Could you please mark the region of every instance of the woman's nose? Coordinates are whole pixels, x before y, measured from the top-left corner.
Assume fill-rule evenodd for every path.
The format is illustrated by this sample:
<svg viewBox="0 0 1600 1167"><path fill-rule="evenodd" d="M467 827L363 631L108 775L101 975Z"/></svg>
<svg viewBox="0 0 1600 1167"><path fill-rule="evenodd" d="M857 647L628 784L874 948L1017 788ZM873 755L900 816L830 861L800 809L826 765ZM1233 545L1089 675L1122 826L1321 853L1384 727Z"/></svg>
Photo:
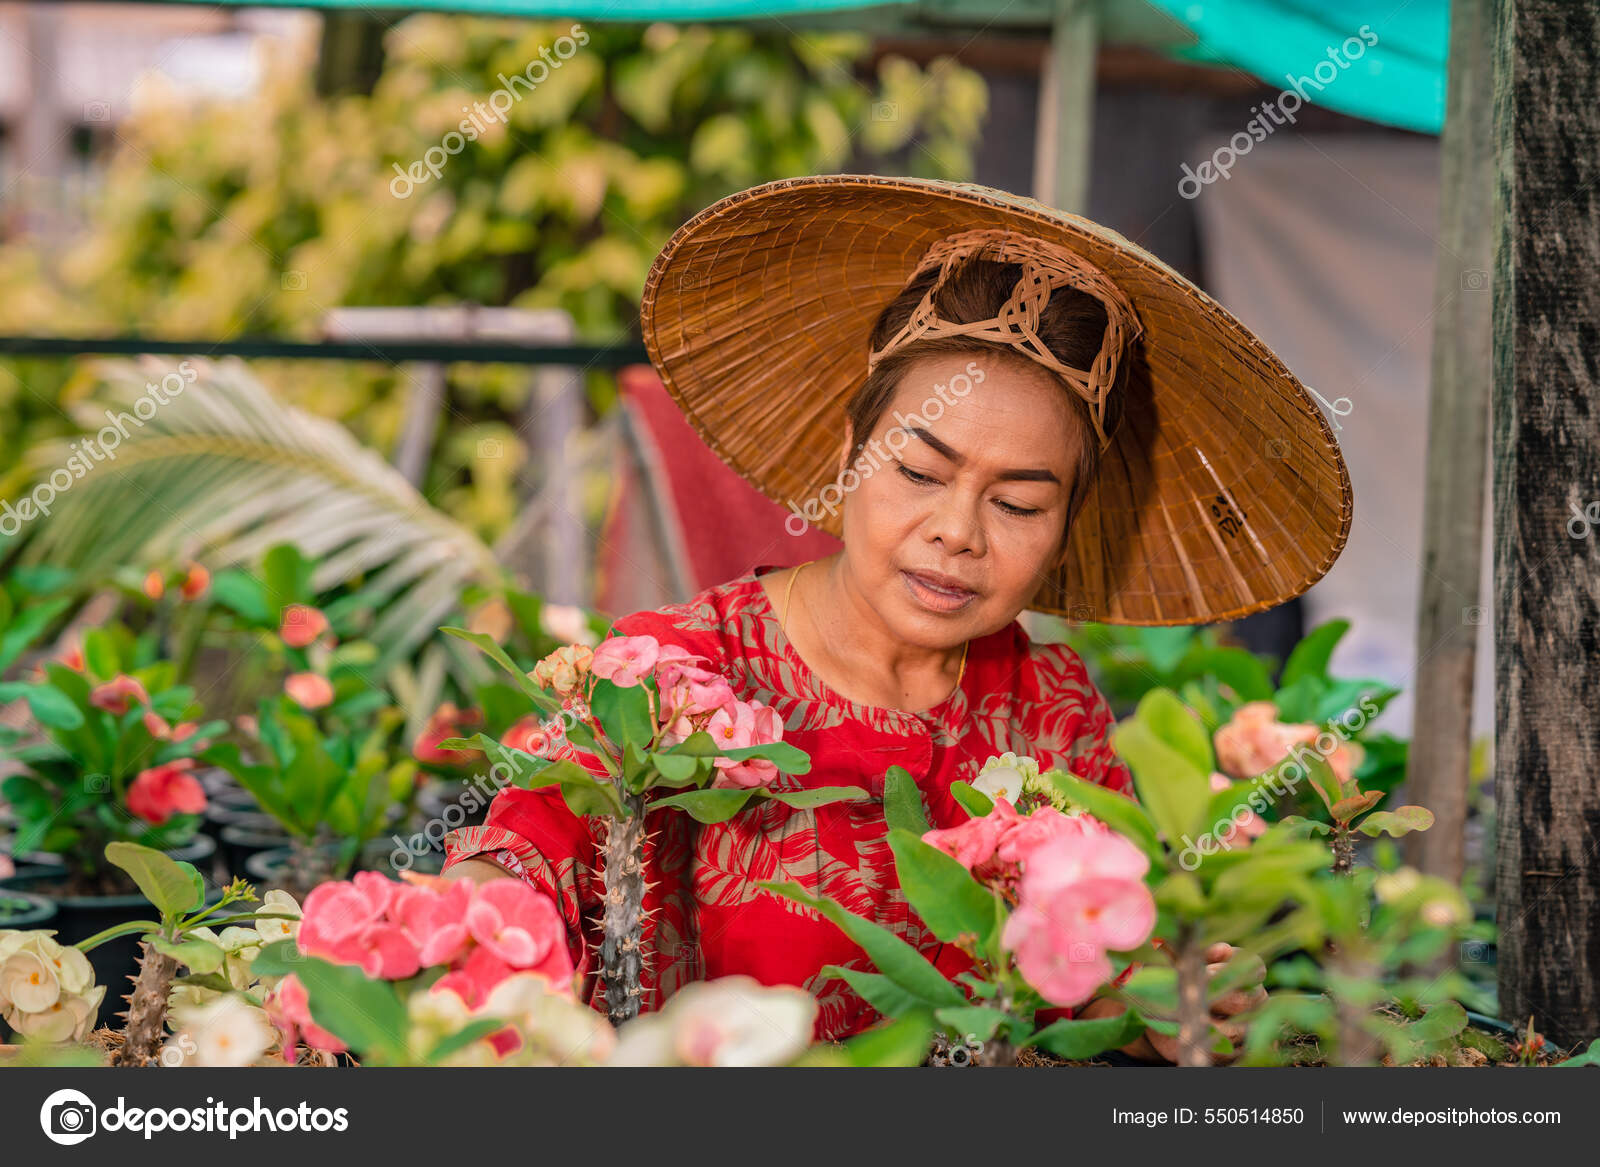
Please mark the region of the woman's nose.
<svg viewBox="0 0 1600 1167"><path fill-rule="evenodd" d="M938 542L949 555L970 552L980 558L986 550L986 540L978 510L979 500L965 497L965 492L951 489L941 492L925 525L925 533L930 542Z"/></svg>

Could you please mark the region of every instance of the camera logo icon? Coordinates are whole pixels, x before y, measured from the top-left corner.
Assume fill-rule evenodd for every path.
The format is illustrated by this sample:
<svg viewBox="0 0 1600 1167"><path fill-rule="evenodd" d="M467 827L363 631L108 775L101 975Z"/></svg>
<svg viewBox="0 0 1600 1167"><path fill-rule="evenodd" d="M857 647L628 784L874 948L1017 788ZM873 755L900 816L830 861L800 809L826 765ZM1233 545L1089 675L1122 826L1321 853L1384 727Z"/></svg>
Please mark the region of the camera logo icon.
<svg viewBox="0 0 1600 1167"><path fill-rule="evenodd" d="M40 1120L44 1135L59 1145L75 1145L93 1136L97 1129L97 1108L89 1098L78 1090L63 1089L50 1094L41 1107Z"/></svg>

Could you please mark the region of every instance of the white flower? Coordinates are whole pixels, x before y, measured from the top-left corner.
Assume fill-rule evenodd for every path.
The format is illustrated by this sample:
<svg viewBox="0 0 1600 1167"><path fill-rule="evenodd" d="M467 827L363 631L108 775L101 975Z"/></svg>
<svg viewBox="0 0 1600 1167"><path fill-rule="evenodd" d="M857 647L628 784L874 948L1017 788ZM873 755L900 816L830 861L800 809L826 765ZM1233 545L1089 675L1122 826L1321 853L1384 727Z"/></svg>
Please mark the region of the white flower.
<svg viewBox="0 0 1600 1167"><path fill-rule="evenodd" d="M169 1043L169 1047L187 1055L189 1064L210 1067L240 1067L254 1064L277 1042L277 1035L264 1010L232 995L221 995L207 1004L183 1011L178 1034Z"/></svg>
<svg viewBox="0 0 1600 1167"><path fill-rule="evenodd" d="M256 921L255 929L260 938L258 943L262 945L297 937L301 907L292 895L280 890L271 890L264 893L262 905L255 912L259 916L263 913L292 914L296 919L261 918Z"/></svg>
<svg viewBox="0 0 1600 1167"><path fill-rule="evenodd" d="M992 799L1003 798L1014 805L1023 792L1025 784L1038 781L1040 773L1038 762L1030 757L1007 752L997 757L990 757L985 763L971 785Z"/></svg>
<svg viewBox="0 0 1600 1167"><path fill-rule="evenodd" d="M84 1042L93 1028L105 990L103 986L95 986L88 992L61 996L47 1009L36 1012L25 1012L13 1009L0 1002L0 1015L19 1034L47 1042Z"/></svg>
<svg viewBox="0 0 1600 1167"><path fill-rule="evenodd" d="M540 623L543 630L554 639L564 644L581 644L593 647L598 643L598 638L588 625L587 616L583 609L575 606L545 603L540 610Z"/></svg>
<svg viewBox="0 0 1600 1167"><path fill-rule="evenodd" d="M765 987L751 977L734 976L688 984L674 995L660 1013L643 1016L622 1027L615 1052L606 1064L616 1066L663 1066L676 1065L734 1067L787 1065L810 1045L818 1004L809 993L792 987Z"/></svg>
<svg viewBox="0 0 1600 1167"><path fill-rule="evenodd" d="M601 1015L555 990L543 975L519 972L498 983L475 1013L475 1017L503 1018L516 1027L523 1045L511 1054L520 1064L573 1065L594 1064L605 1061L616 1045L615 1031Z"/></svg>

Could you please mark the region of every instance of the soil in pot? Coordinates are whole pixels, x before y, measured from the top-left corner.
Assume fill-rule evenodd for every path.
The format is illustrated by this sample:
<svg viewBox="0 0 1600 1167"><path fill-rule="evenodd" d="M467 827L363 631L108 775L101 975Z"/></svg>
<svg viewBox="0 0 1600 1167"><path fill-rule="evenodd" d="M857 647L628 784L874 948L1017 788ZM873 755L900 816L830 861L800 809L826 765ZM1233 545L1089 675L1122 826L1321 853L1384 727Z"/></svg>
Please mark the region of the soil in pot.
<svg viewBox="0 0 1600 1167"><path fill-rule="evenodd" d="M101 894L83 894L62 868L33 868L0 881L0 889L22 891L46 897L53 902L58 912L51 924L62 944L73 944L119 924L135 920L153 918L155 909L128 882L120 886L108 879ZM138 937L125 935L99 946L88 954L97 982L107 988L96 1025L115 1024L115 1015L125 1008L123 997L130 989L128 978L136 972ZM216 851L216 842L207 836L198 836L187 845L166 852L174 859L190 862L205 872ZM221 894L214 888L209 895L213 899Z"/></svg>

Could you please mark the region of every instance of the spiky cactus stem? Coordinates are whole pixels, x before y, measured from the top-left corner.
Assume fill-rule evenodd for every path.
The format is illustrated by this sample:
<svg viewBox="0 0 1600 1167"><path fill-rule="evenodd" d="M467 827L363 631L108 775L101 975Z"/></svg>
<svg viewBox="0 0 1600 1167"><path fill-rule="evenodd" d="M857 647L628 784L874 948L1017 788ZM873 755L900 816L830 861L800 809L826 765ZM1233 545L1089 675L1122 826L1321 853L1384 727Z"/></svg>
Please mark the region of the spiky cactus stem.
<svg viewBox="0 0 1600 1167"><path fill-rule="evenodd" d="M1207 1066L1211 1064L1208 1048L1210 1013L1207 1002L1208 978L1205 950L1193 928L1185 928L1181 931L1175 962L1177 978L1178 1010L1178 1065L1183 1066Z"/></svg>
<svg viewBox="0 0 1600 1167"><path fill-rule="evenodd" d="M138 975L132 978L133 990L126 999L130 1005L124 1014L125 1022L123 1043L113 1056L111 1064L122 1066L144 1066L154 1064L165 1037L165 1024L172 982L177 970L177 963L173 958L155 950L146 940L141 943Z"/></svg>
<svg viewBox="0 0 1600 1167"><path fill-rule="evenodd" d="M642 900L645 887L642 851L644 836L644 801L637 795L624 795L624 803L629 813L627 818L608 818L608 830L603 857L604 906L601 957L608 1012L611 1022L619 1025L637 1016L640 1011L643 919Z"/></svg>
<svg viewBox="0 0 1600 1167"><path fill-rule="evenodd" d="M1343 824L1334 824L1331 842L1334 860L1331 870L1335 875L1350 875L1353 871L1355 859L1355 844L1352 832Z"/></svg>

